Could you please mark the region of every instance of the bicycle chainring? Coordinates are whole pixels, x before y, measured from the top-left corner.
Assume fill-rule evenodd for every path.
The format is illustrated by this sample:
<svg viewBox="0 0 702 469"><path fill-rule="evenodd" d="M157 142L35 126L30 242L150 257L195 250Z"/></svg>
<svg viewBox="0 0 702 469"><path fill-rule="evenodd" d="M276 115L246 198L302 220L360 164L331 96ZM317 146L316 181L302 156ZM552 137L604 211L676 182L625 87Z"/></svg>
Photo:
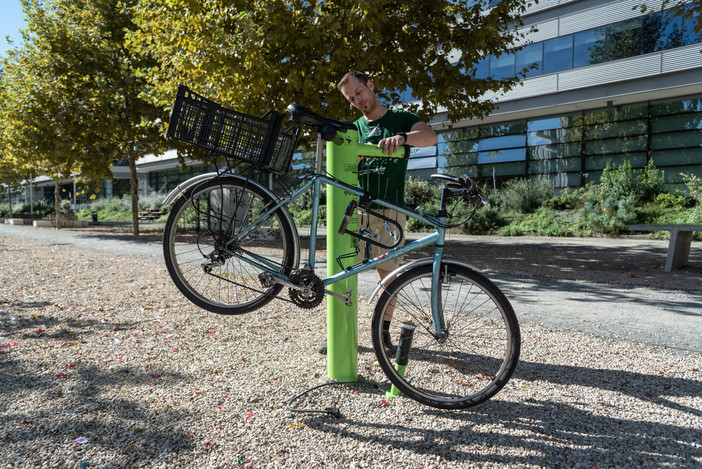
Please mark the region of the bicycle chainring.
<svg viewBox="0 0 702 469"><path fill-rule="evenodd" d="M290 278L293 283L302 287L302 290L293 288L289 288L289 295L293 303L303 308L308 309L314 308L320 304L324 298L325 288L321 279L312 271L308 269L301 269L291 274Z"/></svg>

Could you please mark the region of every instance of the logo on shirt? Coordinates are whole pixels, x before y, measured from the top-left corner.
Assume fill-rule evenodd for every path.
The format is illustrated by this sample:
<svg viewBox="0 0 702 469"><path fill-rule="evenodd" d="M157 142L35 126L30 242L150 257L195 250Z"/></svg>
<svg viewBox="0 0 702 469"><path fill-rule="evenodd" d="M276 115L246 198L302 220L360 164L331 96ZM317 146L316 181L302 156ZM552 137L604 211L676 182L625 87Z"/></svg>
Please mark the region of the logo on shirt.
<svg viewBox="0 0 702 469"><path fill-rule="evenodd" d="M369 130L366 136L369 138L375 137L379 137L382 135L382 131L380 127L376 127L369 129Z"/></svg>

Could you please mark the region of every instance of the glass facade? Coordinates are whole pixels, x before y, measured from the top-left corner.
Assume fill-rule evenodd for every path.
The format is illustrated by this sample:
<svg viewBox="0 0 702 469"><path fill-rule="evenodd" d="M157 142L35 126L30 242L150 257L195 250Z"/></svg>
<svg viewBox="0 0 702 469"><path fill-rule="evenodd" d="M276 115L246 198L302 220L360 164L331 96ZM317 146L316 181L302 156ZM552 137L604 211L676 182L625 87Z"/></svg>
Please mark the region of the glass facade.
<svg viewBox="0 0 702 469"><path fill-rule="evenodd" d="M657 13L643 16L527 45L515 53L505 53L498 56L493 55L486 57L477 64L474 73L476 77L484 79L490 77L499 79L516 76L518 72L531 67L526 73L526 78L531 77L661 51L702 42L702 32L695 33L694 26L697 22L696 12L691 12L692 18L684 19L674 16L669 10Z"/></svg>
<svg viewBox="0 0 702 469"><path fill-rule="evenodd" d="M434 172L442 172L460 176L467 176L495 184L512 177L548 178L557 187L575 187L598 182L603 169L609 164L619 165L628 160L634 168L643 168L651 158L655 165L664 171L666 182L671 188L683 182L680 173L702 175L702 95L671 100L600 109L576 113L465 128L440 132L438 145L411 154L408 174L412 177L423 178Z"/></svg>

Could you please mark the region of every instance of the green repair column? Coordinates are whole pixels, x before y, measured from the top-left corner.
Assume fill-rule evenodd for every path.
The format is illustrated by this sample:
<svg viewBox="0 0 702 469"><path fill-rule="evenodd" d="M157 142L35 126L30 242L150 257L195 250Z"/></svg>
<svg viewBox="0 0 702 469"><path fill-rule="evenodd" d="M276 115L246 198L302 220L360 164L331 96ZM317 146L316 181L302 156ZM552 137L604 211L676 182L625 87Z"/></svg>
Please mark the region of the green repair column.
<svg viewBox="0 0 702 469"><path fill-rule="evenodd" d="M346 295L348 289L352 291L351 305L347 306L344 301L331 295L327 295L327 372L329 378L339 381L357 381L357 277L355 275L330 285L329 289L341 295ZM336 188L327 185L327 275L331 276L342 271L337 262L338 257L355 251L355 239L350 236L338 234L338 230L352 196ZM339 132L335 141L327 142L327 171L334 177L355 187L358 183L357 156L357 131L351 130L344 133ZM355 213L346 228L354 233L357 229L357 217ZM351 264L357 262L352 258Z"/></svg>

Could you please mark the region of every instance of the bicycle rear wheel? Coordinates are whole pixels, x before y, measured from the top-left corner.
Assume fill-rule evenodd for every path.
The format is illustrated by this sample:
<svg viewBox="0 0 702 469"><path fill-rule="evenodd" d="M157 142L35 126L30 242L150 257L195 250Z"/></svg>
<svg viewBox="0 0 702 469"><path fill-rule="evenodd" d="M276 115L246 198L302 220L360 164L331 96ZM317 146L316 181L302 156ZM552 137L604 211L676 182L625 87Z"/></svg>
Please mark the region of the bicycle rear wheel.
<svg viewBox="0 0 702 469"><path fill-rule="evenodd" d="M508 381L515 369L520 351L520 333L517 319L510 303L500 290L484 276L465 266L451 262L442 262L439 294L445 325L445 331L437 337L434 332L431 306L432 284L432 264L419 265L400 275L387 286L376 306L372 322L372 336L374 349L380 365L392 383L409 397L429 406L446 409L466 408L482 403L497 393ZM415 329L406 368L398 367L401 371L396 370L396 356L384 347L384 335L388 335L393 345L397 347L403 322L413 323ZM383 322L391 312L390 328L383 332Z"/></svg>
<svg viewBox="0 0 702 469"><path fill-rule="evenodd" d="M164 230L164 257L170 275L178 289L193 303L209 311L220 314L241 314L258 309L274 298L283 287L279 284L265 284L260 276L264 265L273 271L288 274L297 266L297 240L289 218L283 208L274 211L254 230L235 242L229 242L277 202L265 189L245 179L231 178L217 178L196 186L173 205Z"/></svg>

